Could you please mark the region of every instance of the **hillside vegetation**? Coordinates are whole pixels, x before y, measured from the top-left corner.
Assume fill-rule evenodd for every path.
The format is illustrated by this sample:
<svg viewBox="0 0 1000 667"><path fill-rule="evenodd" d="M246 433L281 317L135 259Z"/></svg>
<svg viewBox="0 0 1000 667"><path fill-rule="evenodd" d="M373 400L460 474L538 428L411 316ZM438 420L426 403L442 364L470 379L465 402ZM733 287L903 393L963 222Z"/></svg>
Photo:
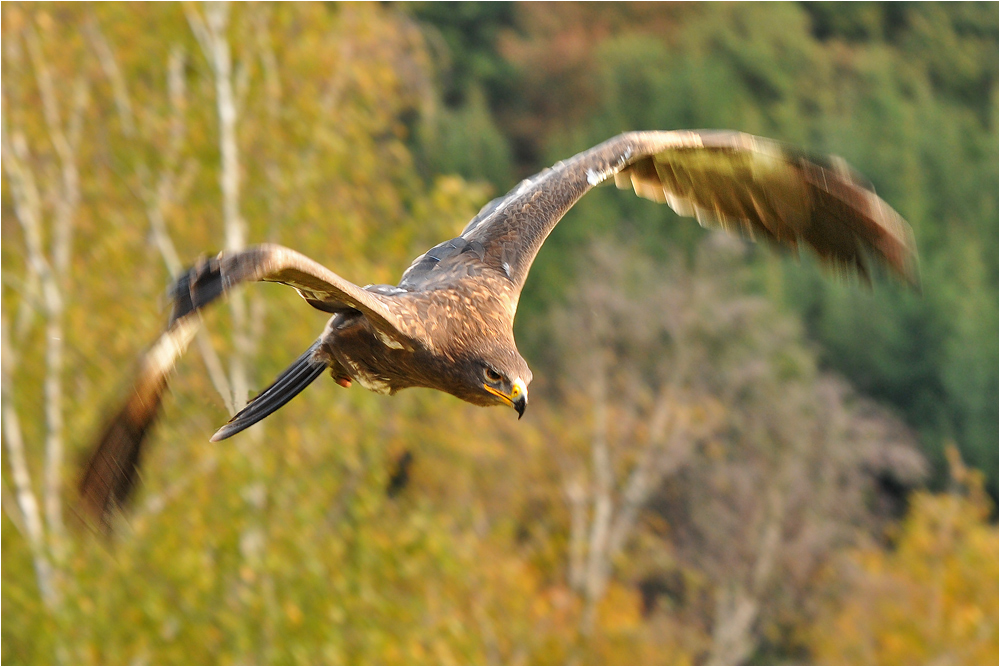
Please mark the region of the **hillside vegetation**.
<svg viewBox="0 0 1000 667"><path fill-rule="evenodd" d="M998 243L997 4L330 4L3 3L2 381L3 385L2 654L3 663L500 663L997 662ZM91 533L74 511L74 486L93 437L127 385L134 358L161 330L170 278L201 255L266 240L297 248L356 283L394 283L415 255L458 232L483 204L531 173L624 130L730 127L846 157L913 226L921 256L921 294L878 275L873 288L823 272L811 257L793 258L711 232L615 188L598 188L567 215L538 256L521 301L515 332L536 379L524 420L422 389L387 398L321 380L261 425L221 444L207 441L233 408L267 383L313 341L327 319L284 286L252 285L205 316L203 331L179 366L142 470L137 497L107 541Z"/></svg>

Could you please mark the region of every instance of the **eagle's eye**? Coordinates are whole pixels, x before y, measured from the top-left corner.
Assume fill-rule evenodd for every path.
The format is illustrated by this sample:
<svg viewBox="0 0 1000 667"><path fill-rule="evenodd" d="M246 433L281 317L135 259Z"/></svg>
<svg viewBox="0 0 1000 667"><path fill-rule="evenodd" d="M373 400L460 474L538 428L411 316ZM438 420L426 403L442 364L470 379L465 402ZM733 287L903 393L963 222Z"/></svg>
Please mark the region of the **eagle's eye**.
<svg viewBox="0 0 1000 667"><path fill-rule="evenodd" d="M484 368L484 376L486 380L492 383L497 383L502 380L502 376L497 372L488 366Z"/></svg>

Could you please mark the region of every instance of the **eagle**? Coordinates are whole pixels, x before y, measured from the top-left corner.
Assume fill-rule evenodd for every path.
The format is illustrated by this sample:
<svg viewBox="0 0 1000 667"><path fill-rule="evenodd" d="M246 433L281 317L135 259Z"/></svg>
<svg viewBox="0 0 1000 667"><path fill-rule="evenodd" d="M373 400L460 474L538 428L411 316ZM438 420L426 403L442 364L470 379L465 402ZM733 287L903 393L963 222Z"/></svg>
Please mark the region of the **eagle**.
<svg viewBox="0 0 1000 667"><path fill-rule="evenodd" d="M108 526L114 509L124 504L136 483L144 442L157 415L172 367L192 339L200 323L199 311L245 282L266 281L293 286L309 305L332 315L317 340L266 388L211 437L212 442L229 438L279 409L327 370L344 387L356 382L370 391L390 395L411 386L437 389L479 406L507 405L521 417L526 409L532 372L514 342L513 323L521 290L540 247L559 220L590 189L608 180L708 226L793 248L808 246L826 265L870 279L871 267L880 265L915 287L919 283L913 234L905 220L875 193L871 184L839 158L813 155L777 141L728 130L626 132L542 171L485 205L457 237L440 243L415 259L396 285L357 286L297 251L269 243L204 259L180 276L171 288L172 310L166 329L140 358L131 391L98 437L78 488L84 513Z"/></svg>

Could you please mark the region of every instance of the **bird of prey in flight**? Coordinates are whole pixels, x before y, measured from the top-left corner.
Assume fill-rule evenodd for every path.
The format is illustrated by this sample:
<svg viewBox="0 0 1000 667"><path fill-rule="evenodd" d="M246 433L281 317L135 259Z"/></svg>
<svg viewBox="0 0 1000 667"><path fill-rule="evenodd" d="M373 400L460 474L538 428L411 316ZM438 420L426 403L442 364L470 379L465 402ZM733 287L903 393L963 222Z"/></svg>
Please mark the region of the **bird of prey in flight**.
<svg viewBox="0 0 1000 667"><path fill-rule="evenodd" d="M409 387L431 387L480 406L505 405L523 415L533 374L515 346L512 327L520 293L538 249L567 210L591 188L611 178L619 188L632 188L639 196L669 205L680 215L696 217L700 223L791 247L808 246L829 266L855 271L867 280L871 263L881 264L914 286L918 279L914 241L908 224L874 192L872 186L840 159L813 156L773 140L731 131L626 132L524 180L507 194L488 203L457 237L439 244L414 260L397 285L357 286L294 250L270 243L220 255L197 264L178 279L172 288L173 310L166 330L141 358L130 394L104 430L85 469L80 488L84 510L107 525L112 510L126 500L135 483L144 439L157 414L170 371L194 335L200 321L198 311L241 284L254 281L278 282L294 287L308 304L332 315L319 337L295 362L212 437L213 442L235 435L283 406L327 369L341 386L355 382L376 393L391 394Z"/></svg>

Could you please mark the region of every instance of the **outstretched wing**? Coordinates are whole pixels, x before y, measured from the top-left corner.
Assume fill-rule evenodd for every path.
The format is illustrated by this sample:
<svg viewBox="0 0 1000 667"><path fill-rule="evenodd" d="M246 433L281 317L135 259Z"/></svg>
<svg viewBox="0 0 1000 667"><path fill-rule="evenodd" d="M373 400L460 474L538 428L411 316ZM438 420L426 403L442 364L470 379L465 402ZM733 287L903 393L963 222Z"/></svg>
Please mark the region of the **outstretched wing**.
<svg viewBox="0 0 1000 667"><path fill-rule="evenodd" d="M817 158L774 140L729 131L626 132L527 179L503 197L488 203L463 231L462 239L481 248L485 264L506 274L520 292L539 247L567 210L589 189L613 176L619 188L632 187L639 196L670 205L678 214L695 217L704 225L717 225L753 238L761 237L789 246L808 245L828 264L855 269L863 276L868 276L867 255L885 265L911 284L917 284L917 263L912 233L907 223L873 191L872 186L838 158Z"/></svg>
<svg viewBox="0 0 1000 667"><path fill-rule="evenodd" d="M140 359L129 394L120 407L108 420L88 461L79 484L80 506L87 518L97 520L105 531L109 531L114 510L125 502L136 484L146 434L157 418L169 375L174 363L186 349L201 323L195 316L175 320Z"/></svg>
<svg viewBox="0 0 1000 667"><path fill-rule="evenodd" d="M122 405L110 418L87 464L79 486L81 501L85 512L102 523L106 530L114 509L124 503L134 486L146 434L157 417L170 372L193 338L200 323L199 311L239 284L254 281L280 282L295 287L310 304L329 313L352 309L362 311L379 331L403 344L409 341L399 317L386 305L381 295L371 293L345 280L301 254L278 245L260 245L240 252L226 253L199 263L179 278L170 292L174 303L169 325L164 332L140 359L130 392Z"/></svg>
<svg viewBox="0 0 1000 667"><path fill-rule="evenodd" d="M234 253L223 253L196 266L178 281L174 290L175 310L172 320L183 317L239 284L258 281L282 283L294 287L309 304L326 312L334 313L352 309L362 312L379 331L401 344L411 341L404 319L388 305L392 301L379 294L364 289L344 279L301 253L276 244L262 244Z"/></svg>

